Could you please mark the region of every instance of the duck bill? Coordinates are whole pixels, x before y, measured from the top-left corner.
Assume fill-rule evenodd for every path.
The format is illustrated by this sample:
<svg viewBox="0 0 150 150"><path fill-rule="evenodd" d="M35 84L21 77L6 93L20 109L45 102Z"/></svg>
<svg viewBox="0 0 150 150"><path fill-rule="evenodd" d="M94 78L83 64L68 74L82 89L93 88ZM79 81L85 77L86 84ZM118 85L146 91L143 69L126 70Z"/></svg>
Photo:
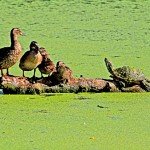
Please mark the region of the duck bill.
<svg viewBox="0 0 150 150"><path fill-rule="evenodd" d="M25 33L21 32L20 35L25 36Z"/></svg>

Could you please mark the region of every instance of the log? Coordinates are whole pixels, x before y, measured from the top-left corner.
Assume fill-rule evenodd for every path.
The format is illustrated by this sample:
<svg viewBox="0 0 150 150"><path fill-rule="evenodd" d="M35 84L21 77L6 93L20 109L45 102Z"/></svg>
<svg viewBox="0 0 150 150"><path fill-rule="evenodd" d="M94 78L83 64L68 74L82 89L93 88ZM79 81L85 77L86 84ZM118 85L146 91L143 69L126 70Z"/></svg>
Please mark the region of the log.
<svg viewBox="0 0 150 150"><path fill-rule="evenodd" d="M65 84L63 83L57 83L53 81L53 78L49 77L45 77L33 79L31 78L16 76L8 76L4 75L6 76L0 78L0 88L3 89L3 93L6 94L32 94L51 93L70 93L89 92L116 92L120 91L116 84L113 80L97 79L86 78L80 77L82 78L74 78Z"/></svg>

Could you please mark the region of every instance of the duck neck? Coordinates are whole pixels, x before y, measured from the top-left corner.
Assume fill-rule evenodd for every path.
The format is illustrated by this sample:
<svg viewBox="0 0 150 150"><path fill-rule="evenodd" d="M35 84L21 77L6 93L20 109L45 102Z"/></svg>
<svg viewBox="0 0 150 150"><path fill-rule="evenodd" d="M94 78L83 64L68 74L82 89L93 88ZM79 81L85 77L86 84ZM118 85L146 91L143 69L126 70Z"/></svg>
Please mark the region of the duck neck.
<svg viewBox="0 0 150 150"><path fill-rule="evenodd" d="M30 51L35 52L33 53L38 54L39 52L39 51L35 49L31 49Z"/></svg>
<svg viewBox="0 0 150 150"><path fill-rule="evenodd" d="M18 43L17 35L12 34L10 35L11 39L11 47L16 50L17 49L21 49L21 46L19 42Z"/></svg>

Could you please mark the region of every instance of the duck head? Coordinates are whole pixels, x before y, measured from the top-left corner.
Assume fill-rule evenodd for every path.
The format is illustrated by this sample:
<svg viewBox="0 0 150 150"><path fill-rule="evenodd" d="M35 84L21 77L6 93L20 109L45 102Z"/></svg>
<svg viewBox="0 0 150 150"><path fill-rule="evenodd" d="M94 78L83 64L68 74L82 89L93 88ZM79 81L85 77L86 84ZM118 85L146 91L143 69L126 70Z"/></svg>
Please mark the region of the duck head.
<svg viewBox="0 0 150 150"><path fill-rule="evenodd" d="M32 41L30 44L30 50L39 51L39 45L36 41Z"/></svg>
<svg viewBox="0 0 150 150"><path fill-rule="evenodd" d="M62 61L58 61L56 65L57 74L58 73L62 75L65 71L66 66L64 62Z"/></svg>
<svg viewBox="0 0 150 150"><path fill-rule="evenodd" d="M65 65L63 61L58 61L56 65L56 69L58 69L61 65L61 67L65 67Z"/></svg>
<svg viewBox="0 0 150 150"><path fill-rule="evenodd" d="M12 35L10 36L16 35L20 35L24 36L25 34L18 28L14 28L12 29L10 34Z"/></svg>

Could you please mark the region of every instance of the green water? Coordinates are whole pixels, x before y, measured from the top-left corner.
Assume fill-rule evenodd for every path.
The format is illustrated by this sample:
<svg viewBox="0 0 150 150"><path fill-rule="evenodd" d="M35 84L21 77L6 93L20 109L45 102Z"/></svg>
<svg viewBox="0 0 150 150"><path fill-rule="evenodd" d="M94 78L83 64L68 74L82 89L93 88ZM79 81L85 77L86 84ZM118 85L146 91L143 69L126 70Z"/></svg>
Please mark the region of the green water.
<svg viewBox="0 0 150 150"><path fill-rule="evenodd" d="M128 94L130 93L115 94L116 98L112 92L107 94L103 93L101 94L62 94L42 96L2 96L0 103L1 109L0 118L1 122L0 127L0 135L1 139L0 148L5 149L20 149L27 150L31 149L45 150L49 149L66 150L77 150L75 149L84 150L117 149L125 149L146 150L150 148L150 143L149 145L150 137L149 121L150 115L149 111L150 109L150 103L149 99L150 97L148 93L142 94Z"/></svg>
<svg viewBox="0 0 150 150"><path fill-rule="evenodd" d="M148 77L150 77L149 72L149 64L148 62L150 54L149 48L150 44L150 15L149 10L150 2L147 0L141 2L140 0L135 1L131 0L104 0L100 1L96 0L56 0L42 0L33 1L27 0L25 1L21 0L11 1L1 0L0 11L1 9L0 26L1 30L0 35L1 39L0 43L1 47L9 45L9 33L12 27L20 27L26 35L26 37L20 37L19 40L21 42L24 52L29 49L29 45L32 40L36 40L42 46L48 50L52 59L55 63L59 60L63 60L74 72L77 77L82 74L86 77L105 77L109 75L104 64L104 58L107 57L113 61L115 66L118 67L124 65L129 65L137 67L143 70ZM17 64L11 68L13 74L21 75L22 73Z"/></svg>
<svg viewBox="0 0 150 150"><path fill-rule="evenodd" d="M150 12L149 14L150 1L146 0L141 1L139 0L80 0L38 0L34 1L28 0L0 0L0 47L9 46L10 44L9 31L14 27L19 27L27 35L24 37L18 37L24 52L29 49L29 45L32 40L36 40L39 44L48 50L51 58L55 63L60 60L64 61L73 71L75 77L79 77L81 74L85 77L99 77L108 78L109 74L104 63L104 58L107 57L112 61L115 67L126 65L133 66L143 70L146 76L150 78L149 66L150 46ZM1 110L0 117L1 121L0 128L0 149L27 150L43 150L47 149L66 150L74 150L78 149L89 150L122 149L145 150L150 149L150 133L149 126L150 102L150 93L137 94L125 93L102 93L100 94L63 94L43 96L0 95L0 106ZM14 75L23 75L17 64L10 68L10 73ZM34 72L26 72L25 76L32 76ZM37 70L36 76L41 76Z"/></svg>

